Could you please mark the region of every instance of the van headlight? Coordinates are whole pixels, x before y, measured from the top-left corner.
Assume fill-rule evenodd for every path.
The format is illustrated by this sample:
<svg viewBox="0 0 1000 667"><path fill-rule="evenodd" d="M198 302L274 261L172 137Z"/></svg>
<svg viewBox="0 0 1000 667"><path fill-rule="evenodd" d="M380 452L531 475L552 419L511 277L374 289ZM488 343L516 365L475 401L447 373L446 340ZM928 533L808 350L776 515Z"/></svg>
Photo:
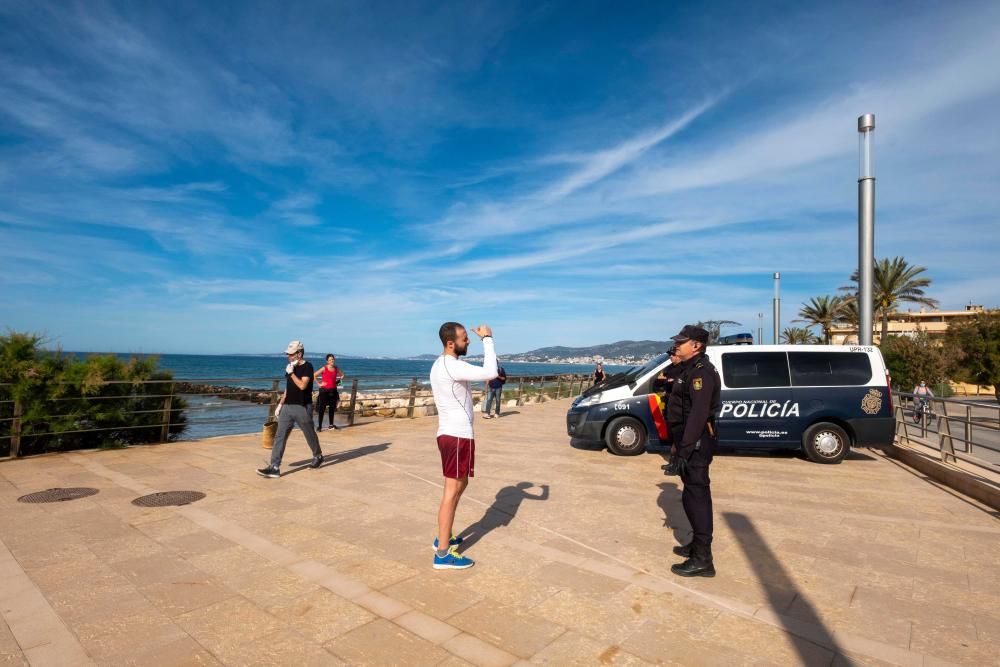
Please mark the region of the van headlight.
<svg viewBox="0 0 1000 667"><path fill-rule="evenodd" d="M589 407L597 404L601 402L601 393L597 393L580 399L576 404L575 402L575 407Z"/></svg>

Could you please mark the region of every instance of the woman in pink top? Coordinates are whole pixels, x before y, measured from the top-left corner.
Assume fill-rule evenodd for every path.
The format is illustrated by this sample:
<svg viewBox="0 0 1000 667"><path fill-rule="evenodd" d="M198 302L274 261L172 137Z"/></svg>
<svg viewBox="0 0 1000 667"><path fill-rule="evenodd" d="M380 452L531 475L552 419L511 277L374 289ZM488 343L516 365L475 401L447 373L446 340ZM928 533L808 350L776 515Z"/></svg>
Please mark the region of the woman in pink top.
<svg viewBox="0 0 1000 667"><path fill-rule="evenodd" d="M337 388L344 376L343 372L337 367L335 355L327 354L325 366L315 373L315 378L319 384L319 393L317 409L318 417L317 431L321 431L324 413L329 405L329 426L337 430L334 420L336 409L339 402L339 393Z"/></svg>

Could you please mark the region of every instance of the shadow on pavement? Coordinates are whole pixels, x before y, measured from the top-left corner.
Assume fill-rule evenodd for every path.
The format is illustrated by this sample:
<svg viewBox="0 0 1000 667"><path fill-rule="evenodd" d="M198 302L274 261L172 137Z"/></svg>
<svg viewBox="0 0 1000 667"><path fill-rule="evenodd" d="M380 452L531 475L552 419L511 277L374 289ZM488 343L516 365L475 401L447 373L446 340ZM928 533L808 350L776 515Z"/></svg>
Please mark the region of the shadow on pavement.
<svg viewBox="0 0 1000 667"><path fill-rule="evenodd" d="M812 604L801 594L776 555L747 516L741 513L723 512L722 516L755 572L757 581L767 596L769 605L788 634L791 642L801 659L802 664L819 664L820 660L829 663L833 656L826 656L823 652L831 650L835 653L843 655L844 651L838 644L832 633L823 623ZM787 616L787 611L781 608L786 601L789 592L795 593L792 603L797 613L794 618ZM799 621L809 624L809 628L797 627ZM801 634L810 634L812 639L803 638Z"/></svg>
<svg viewBox="0 0 1000 667"><path fill-rule="evenodd" d="M547 500L549 496L549 486L545 484L540 485L540 492L536 494L527 494L527 490L535 485L530 482L520 482L517 484L504 487L497 492L494 503L488 508L480 520L464 529L458 536L464 540L457 551L463 553L474 545L494 529L508 525L515 516L524 500Z"/></svg>
<svg viewBox="0 0 1000 667"><path fill-rule="evenodd" d="M800 459L804 461L810 461L800 449L790 449L784 448L780 449L754 448L735 448L722 446L715 453L715 457L752 457L786 459ZM848 461L873 462L878 460L874 457L857 449L851 448L843 460Z"/></svg>
<svg viewBox="0 0 1000 667"><path fill-rule="evenodd" d="M605 445L603 441L587 440L576 438L570 438L570 444L572 448L580 450L593 451L598 451L604 449Z"/></svg>
<svg viewBox="0 0 1000 667"><path fill-rule="evenodd" d="M661 491L656 502L664 514L663 526L671 529L675 542L679 545L687 544L690 540L691 529L681 503L681 494L682 490L680 482L668 482L664 481L657 485Z"/></svg>
<svg viewBox="0 0 1000 667"><path fill-rule="evenodd" d="M389 442L372 445L368 445L345 451L325 455L323 462L320 468L324 468L330 466L342 463L365 456L385 451L392 444ZM293 462L288 464L294 468L281 475L283 477L308 468L308 464L312 461L311 457L303 460Z"/></svg>

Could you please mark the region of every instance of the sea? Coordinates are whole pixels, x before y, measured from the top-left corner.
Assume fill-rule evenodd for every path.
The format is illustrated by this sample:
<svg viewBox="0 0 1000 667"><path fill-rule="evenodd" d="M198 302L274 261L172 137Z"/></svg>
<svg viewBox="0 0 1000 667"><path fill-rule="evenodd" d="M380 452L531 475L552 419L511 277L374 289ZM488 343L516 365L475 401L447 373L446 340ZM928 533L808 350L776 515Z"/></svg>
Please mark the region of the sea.
<svg viewBox="0 0 1000 667"><path fill-rule="evenodd" d="M270 389L273 380L282 378L287 361L284 355L259 355L115 354L124 360L133 357L157 357L159 368L171 371L175 379L205 384ZM186 440L258 432L267 416L268 406L204 395L184 395L188 405L186 412L188 425L180 438ZM383 391L406 388L414 378L426 383L434 359L398 359L337 356L337 365L345 375L345 388L349 388L351 378L359 378L359 392ZM593 364L569 364L506 362L500 361L509 376L526 375L548 375L572 373L591 374L594 368ZM324 356L306 355L317 371L325 362ZM605 365L605 370L610 374L627 369L622 366ZM70 353L82 357L89 353L78 353Z"/></svg>

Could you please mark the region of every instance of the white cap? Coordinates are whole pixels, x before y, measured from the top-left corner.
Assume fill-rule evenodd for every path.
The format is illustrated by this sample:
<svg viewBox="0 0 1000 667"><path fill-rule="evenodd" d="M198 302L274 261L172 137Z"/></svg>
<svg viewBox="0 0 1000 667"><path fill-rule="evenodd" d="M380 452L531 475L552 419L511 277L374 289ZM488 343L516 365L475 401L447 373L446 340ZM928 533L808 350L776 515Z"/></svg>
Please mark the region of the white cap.
<svg viewBox="0 0 1000 667"><path fill-rule="evenodd" d="M292 354L297 352L304 351L304 346L302 342L298 340L292 340L288 345L286 349L285 354Z"/></svg>

